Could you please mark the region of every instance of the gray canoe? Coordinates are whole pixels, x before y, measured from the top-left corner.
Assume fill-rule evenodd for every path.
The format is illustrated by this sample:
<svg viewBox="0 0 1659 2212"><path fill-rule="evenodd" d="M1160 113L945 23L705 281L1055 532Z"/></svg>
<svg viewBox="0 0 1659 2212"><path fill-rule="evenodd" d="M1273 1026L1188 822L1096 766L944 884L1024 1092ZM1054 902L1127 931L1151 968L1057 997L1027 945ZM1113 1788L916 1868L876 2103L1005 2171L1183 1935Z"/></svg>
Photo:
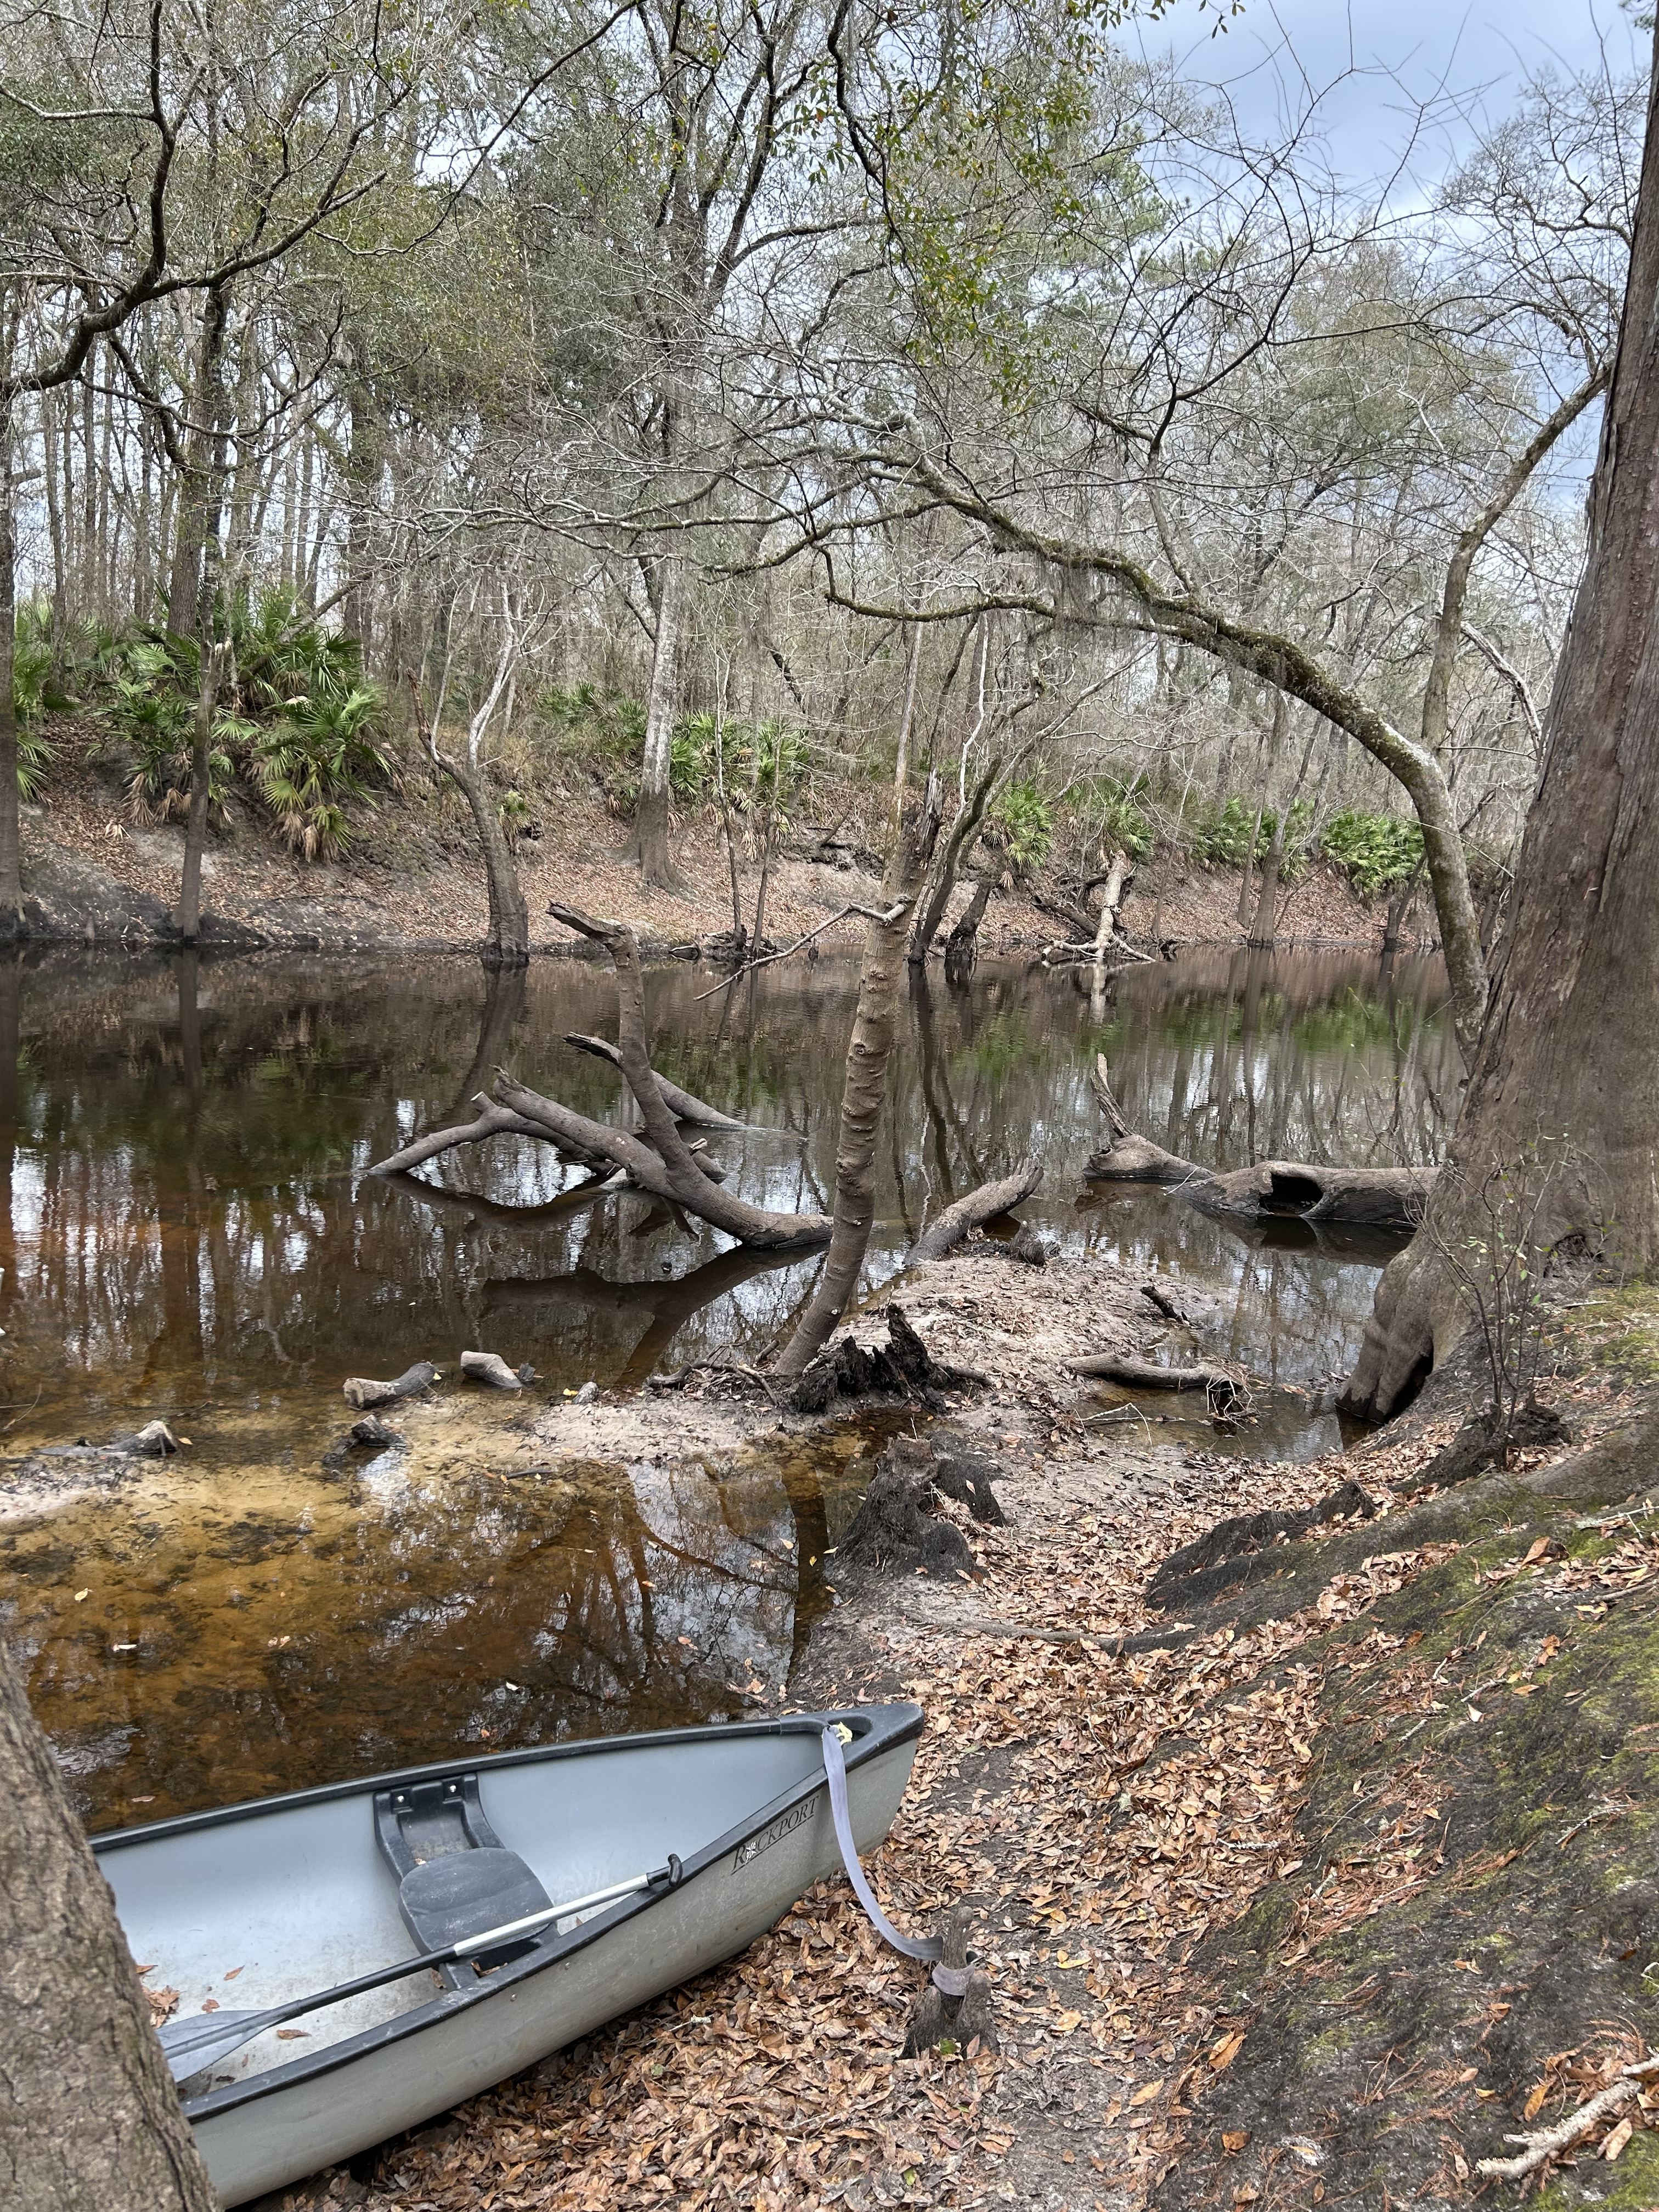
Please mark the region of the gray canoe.
<svg viewBox="0 0 1659 2212"><path fill-rule="evenodd" d="M825 1790L821 1731L837 1721L852 1735L844 1753L854 1834L862 1852L885 1837L906 1785L923 1720L918 1706L896 1705L567 1744L385 1774L125 1830L94 1839L128 1941L150 1987L179 1990L180 2018L215 2007L267 2009L510 1920L501 1899L580 1899L675 1858L680 1877L525 1939L483 1971L470 1960L294 2019L180 2086L185 2109L223 2204L236 2205L365 2148L452 2106L744 1948L840 1863Z"/></svg>

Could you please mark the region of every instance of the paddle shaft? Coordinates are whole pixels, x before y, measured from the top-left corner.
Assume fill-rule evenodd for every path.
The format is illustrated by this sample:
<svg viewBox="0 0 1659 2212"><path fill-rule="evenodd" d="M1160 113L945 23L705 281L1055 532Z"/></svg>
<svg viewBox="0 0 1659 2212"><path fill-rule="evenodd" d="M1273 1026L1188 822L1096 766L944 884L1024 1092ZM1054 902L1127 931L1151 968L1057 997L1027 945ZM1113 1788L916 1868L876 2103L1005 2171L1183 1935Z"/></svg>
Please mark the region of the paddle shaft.
<svg viewBox="0 0 1659 2212"><path fill-rule="evenodd" d="M210 2066L259 2033L295 2018L400 1980L416 1972L458 1962L547 1924L672 1878L676 1869L670 1865L512 1921L446 1947L370 1972L319 1993L292 2000L263 2012L242 2011L164 2023L158 2032L175 2079L183 2079Z"/></svg>

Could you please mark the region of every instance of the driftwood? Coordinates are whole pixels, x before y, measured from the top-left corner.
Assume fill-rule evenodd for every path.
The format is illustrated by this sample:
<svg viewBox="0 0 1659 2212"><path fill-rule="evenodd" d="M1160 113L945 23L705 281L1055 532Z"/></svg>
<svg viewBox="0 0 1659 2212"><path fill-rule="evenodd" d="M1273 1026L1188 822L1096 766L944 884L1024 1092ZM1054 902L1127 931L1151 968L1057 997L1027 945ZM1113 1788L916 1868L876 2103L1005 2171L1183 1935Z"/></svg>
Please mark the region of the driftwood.
<svg viewBox="0 0 1659 2212"><path fill-rule="evenodd" d="M396 1171L382 1178L391 1186L434 1210L478 1225L491 1225L517 1231L546 1226L619 1189L633 1188L628 1175L605 1161L602 1172L542 1203L523 1206L495 1201L432 1183L412 1173ZM720 1180L719 1170L706 1170Z"/></svg>
<svg viewBox="0 0 1659 2212"><path fill-rule="evenodd" d="M1126 1387L1174 1389L1224 1389L1237 1395L1240 1388L1237 1377L1224 1368L1200 1364L1169 1366L1127 1355L1100 1353L1066 1363L1068 1370L1075 1375L1112 1381Z"/></svg>
<svg viewBox="0 0 1659 2212"><path fill-rule="evenodd" d="M366 1172L380 1178L407 1171L447 1150L501 1134L528 1136L554 1146L562 1159L594 1170L609 1168L611 1162L573 1137L560 1139L547 1127L527 1119L479 1092L471 1102L480 1110L475 1121L429 1133L371 1166Z"/></svg>
<svg viewBox="0 0 1659 2212"><path fill-rule="evenodd" d="M350 1405L360 1410L421 1395L440 1378L437 1368L428 1361L417 1362L397 1379L388 1382L361 1377L349 1378L343 1384L343 1393Z"/></svg>
<svg viewBox="0 0 1659 2212"><path fill-rule="evenodd" d="M724 1114L653 1071L656 1085L669 1110L678 1121L697 1127L747 1133L749 1125ZM574 1032L565 1034L564 1042L572 1048L609 1062L622 1073L623 1059L619 1047L602 1038Z"/></svg>
<svg viewBox="0 0 1659 2212"><path fill-rule="evenodd" d="M1012 1176L981 1186L945 1209L910 1249L904 1263L907 1267L938 1258L969 1231L988 1219L1007 1212L1030 1195L1042 1182L1042 1170L1036 1158L1029 1158Z"/></svg>
<svg viewBox="0 0 1659 2212"><path fill-rule="evenodd" d="M463 1373L471 1379L505 1391L517 1392L534 1378L534 1370L527 1365L514 1370L497 1354L471 1350L461 1352L459 1363Z"/></svg>
<svg viewBox="0 0 1659 2212"><path fill-rule="evenodd" d="M179 1452L179 1443L165 1422L156 1419L136 1432L118 1436L102 1444L94 1444L85 1438L77 1439L73 1444L42 1447L30 1456L37 1459L89 1460L165 1458Z"/></svg>
<svg viewBox="0 0 1659 2212"><path fill-rule="evenodd" d="M597 920L573 908L552 902L547 909L555 920L610 951L617 977L618 997L618 1061L644 1121L644 1137L592 1122L498 1073L495 1090L499 1102L550 1128L556 1138L567 1134L603 1153L652 1194L682 1207L746 1244L770 1249L807 1249L828 1241L833 1226L828 1216L781 1213L757 1207L711 1182L686 1144L650 1064L643 987L635 934L627 925Z"/></svg>
<svg viewBox="0 0 1659 2212"><path fill-rule="evenodd" d="M1249 1220L1298 1219L1315 1224L1336 1224L1408 1235L1414 1232L1434 1182L1435 1169L1350 1169L1306 1163L1269 1161L1221 1174L1178 1157L1128 1127L1110 1091L1103 1057L1098 1055L1091 1079L1111 1131L1111 1143L1091 1157L1085 1173L1093 1181L1147 1182L1178 1186L1182 1196L1206 1212Z"/></svg>
<svg viewBox="0 0 1659 2212"><path fill-rule="evenodd" d="M1182 1185L1205 1179L1210 1172L1170 1152L1142 1135L1131 1132L1118 1138L1108 1147L1091 1156L1085 1172L1091 1181L1132 1182Z"/></svg>

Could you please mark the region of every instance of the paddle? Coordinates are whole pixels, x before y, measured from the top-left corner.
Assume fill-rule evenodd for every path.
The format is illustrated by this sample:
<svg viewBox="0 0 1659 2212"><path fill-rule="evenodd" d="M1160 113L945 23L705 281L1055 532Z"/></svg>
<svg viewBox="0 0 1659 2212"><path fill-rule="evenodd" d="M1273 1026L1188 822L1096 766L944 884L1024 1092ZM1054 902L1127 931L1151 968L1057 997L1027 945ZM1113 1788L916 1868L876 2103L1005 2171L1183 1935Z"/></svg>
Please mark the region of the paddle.
<svg viewBox="0 0 1659 2212"><path fill-rule="evenodd" d="M422 1970L456 1962L576 1913L664 1882L672 1887L680 1878L680 1862L672 1856L666 1866L467 1937L455 1943L359 1976L319 1993L306 1996L264 2011L239 2010L173 2019L157 2030L174 2079L184 2079L209 2068L257 2035L292 2019L394 1982Z"/></svg>

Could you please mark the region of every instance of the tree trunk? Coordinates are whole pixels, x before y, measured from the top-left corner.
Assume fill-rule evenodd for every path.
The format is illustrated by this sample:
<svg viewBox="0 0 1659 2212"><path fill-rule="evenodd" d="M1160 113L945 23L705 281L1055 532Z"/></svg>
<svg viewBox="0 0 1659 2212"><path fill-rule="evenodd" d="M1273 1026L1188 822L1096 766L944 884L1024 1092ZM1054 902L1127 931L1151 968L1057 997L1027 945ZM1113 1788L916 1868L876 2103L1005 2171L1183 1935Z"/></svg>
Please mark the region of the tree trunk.
<svg viewBox="0 0 1659 2212"><path fill-rule="evenodd" d="M672 862L669 842L672 732L679 710L679 645L686 585L684 556L669 553L661 557L656 635L653 659L641 782L635 808L634 850L645 888L678 889L682 881Z"/></svg>
<svg viewBox="0 0 1659 2212"><path fill-rule="evenodd" d="M1005 757L998 754L991 760L957 816L939 862L937 872L918 921L908 956L911 963L923 964L948 909L961 865L976 840L988 807L1004 775Z"/></svg>
<svg viewBox="0 0 1659 2212"><path fill-rule="evenodd" d="M219 424L219 368L226 332L228 303L224 289L215 286L206 295L191 404L191 416L185 448L185 468L180 490L179 521L169 586L168 628L178 635L193 638L202 628L203 568L211 514L216 522Z"/></svg>
<svg viewBox="0 0 1659 2212"><path fill-rule="evenodd" d="M1271 949L1275 940L1277 896L1289 810L1287 806L1280 812L1263 863L1259 896L1253 921L1250 925L1247 943L1251 948Z"/></svg>
<svg viewBox="0 0 1659 2212"><path fill-rule="evenodd" d="M198 416L188 448L194 456L185 515L181 521L181 543L192 537L195 547L189 566L190 626L187 631L176 614L170 614L170 626L179 635L195 634L199 638L200 681L192 738L190 795L179 902L173 919L186 944L197 941L201 919L200 884L210 793L211 733L214 711L229 650L212 644L220 568L220 532L225 489L227 459L220 370L228 319L228 299L217 287L208 296L195 404Z"/></svg>
<svg viewBox="0 0 1659 2212"><path fill-rule="evenodd" d="M434 764L463 792L472 815L486 871L489 918L488 935L482 956L486 967L515 967L527 963L530 951L527 908L514 854L481 767L440 752L428 723L418 684L411 674L410 682L418 731L424 747Z"/></svg>
<svg viewBox="0 0 1659 2212"><path fill-rule="evenodd" d="M348 386L350 428L345 469L349 502L346 553L347 591L341 605L342 632L358 640L365 672L371 667L370 575L373 532L386 459L387 437L386 416L375 391L361 371L367 355L367 341L362 331L353 332L349 346L354 371Z"/></svg>
<svg viewBox="0 0 1659 2212"><path fill-rule="evenodd" d="M1377 1419L1400 1405L1425 1367L1446 1353L1465 1324L1465 1298L1449 1257L1475 1231L1479 1190L1494 1166L1534 1180L1542 1197L1528 1238L1535 1258L1571 1238L1616 1245L1622 1267L1643 1273L1659 1258L1659 1073L1651 1047L1659 1026L1659 904L1652 892L1659 860L1659 535L1652 514L1659 476L1659 142L1651 86L1639 202L1620 345L1591 490L1588 556L1547 714L1545 770L1526 825L1506 928L1494 965L1490 1005L1450 1155L1419 1235L1383 1274L1345 1407Z"/></svg>
<svg viewBox="0 0 1659 2212"><path fill-rule="evenodd" d="M0 942L16 937L22 928L18 769L18 729L15 688L16 544L13 432L15 402L0 392ZM9 343L4 368L9 370Z"/></svg>
<svg viewBox="0 0 1659 2212"><path fill-rule="evenodd" d="M193 723L189 807L179 898L173 921L185 945L195 944L199 935L201 915L200 885L210 787L210 761L212 727L218 691L226 662L226 647L203 646L198 704Z"/></svg>
<svg viewBox="0 0 1659 2212"><path fill-rule="evenodd" d="M896 1027L899 978L905 962L905 939L912 908L927 876L939 826L940 804L937 780L930 775L924 796L907 811L885 869L883 895L902 909L891 921L872 920L867 924L859 998L848 1054L840 1121L832 1237L819 1284L775 1370L781 1377L798 1377L828 1340L853 1297L874 1218L876 1142Z"/></svg>
<svg viewBox="0 0 1659 2212"><path fill-rule="evenodd" d="M970 975L977 957L977 936L992 896L1000 880L1000 871L988 868L980 877L966 908L948 935L945 955L947 978L962 981Z"/></svg>
<svg viewBox="0 0 1659 2212"><path fill-rule="evenodd" d="M218 2203L179 2103L112 1903L12 1662L0 1644L0 1790L7 1810L0 1826L0 2014L7 2024L0 2045L0 2202L65 2212L216 2212Z"/></svg>

